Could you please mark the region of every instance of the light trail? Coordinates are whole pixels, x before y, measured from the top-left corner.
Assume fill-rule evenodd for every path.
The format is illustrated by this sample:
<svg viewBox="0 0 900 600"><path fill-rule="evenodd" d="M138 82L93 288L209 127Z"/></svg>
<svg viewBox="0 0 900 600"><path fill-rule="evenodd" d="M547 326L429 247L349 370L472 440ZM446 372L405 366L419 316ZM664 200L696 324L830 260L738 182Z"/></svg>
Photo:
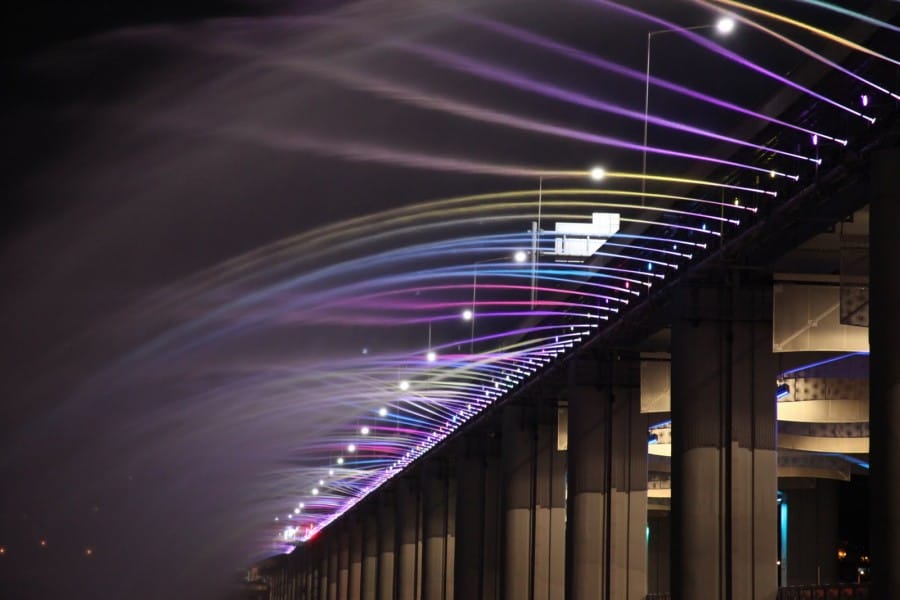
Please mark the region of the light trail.
<svg viewBox="0 0 900 600"><path fill-rule="evenodd" d="M676 30L679 34L701 46L723 57L784 85L792 88L810 97L815 98L832 106L874 124L875 119L839 102L808 88L755 63L728 49L704 37L662 18L610 0L588 0L592 3L610 8L622 13L651 22L663 28ZM729 4L732 0L716 0L723 3Z"/></svg>
<svg viewBox="0 0 900 600"><path fill-rule="evenodd" d="M635 70L567 45L549 39L534 33L508 24L469 14L457 15L460 20L521 42L547 50L575 61L644 83L647 75L642 71ZM698 101L730 111L811 135L816 135L823 140L832 141L846 146L847 140L785 121L691 89L667 80L651 76L650 83L655 87L667 90Z"/></svg>

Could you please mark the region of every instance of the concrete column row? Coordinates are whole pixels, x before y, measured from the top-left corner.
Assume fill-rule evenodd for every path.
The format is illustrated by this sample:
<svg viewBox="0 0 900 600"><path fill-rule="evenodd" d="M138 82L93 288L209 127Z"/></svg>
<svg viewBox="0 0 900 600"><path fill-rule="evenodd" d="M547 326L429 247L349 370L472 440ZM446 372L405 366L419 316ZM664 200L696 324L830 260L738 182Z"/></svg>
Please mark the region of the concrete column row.
<svg viewBox="0 0 900 600"><path fill-rule="evenodd" d="M314 598L318 600L347 600L361 598L376 600L448 600L459 597L551 600L565 595L566 453L557 449L556 408L539 410L532 406L504 408L500 430L465 442L452 461L438 457L421 468L418 475L398 478L365 515L348 516L296 552L301 556L290 568L298 570L291 583L273 586L273 598Z"/></svg>

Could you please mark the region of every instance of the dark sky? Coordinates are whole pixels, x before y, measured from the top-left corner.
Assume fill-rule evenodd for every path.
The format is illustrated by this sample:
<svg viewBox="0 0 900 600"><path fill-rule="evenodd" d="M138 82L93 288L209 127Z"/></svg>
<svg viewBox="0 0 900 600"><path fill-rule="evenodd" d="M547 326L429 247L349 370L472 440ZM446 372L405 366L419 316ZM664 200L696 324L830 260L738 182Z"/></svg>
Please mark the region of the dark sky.
<svg viewBox="0 0 900 600"><path fill-rule="evenodd" d="M179 2L132 5L97 1L21 3L7 20L2 126L4 207L0 256L0 408L0 547L0 597L44 598L65 590L67 597L146 598L218 598L231 570L270 550L259 545L261 520L282 509L279 486L269 486L267 474L282 467L287 452L318 436L343 414L341 406L321 413L230 373L242 368L289 364L345 342L281 327L193 349L184 339L161 352L134 352L203 307L176 303L179 282L258 247L351 216L452 195L534 186L534 180L439 168L427 158L464 157L474 164L583 169L599 163L637 171L641 156L596 145L478 122L403 104L340 82L336 74L370 77L527 118L638 141L642 124L529 94L442 67L395 44L421 44L478 57L556 85L641 110L644 90L641 83L617 78L463 24L439 3L373 1L332 3ZM535 2L460 3L459 11L515 23L637 69L643 68L647 26L582 2L566 2L557 11ZM689 48L666 39L658 67L666 76L749 105L762 101L773 88L759 81L710 77L716 58L697 70ZM710 16L695 8L648 1L637 4L688 26ZM788 71L801 61L795 54L760 52L770 68ZM707 111L691 115L707 126L728 130L738 121ZM709 142L665 137L681 147L700 152ZM690 167L659 159L653 167L668 171ZM751 49L755 35L749 31L738 47ZM369 143L365 152L349 147L353 141ZM403 150L402 163L386 155Z"/></svg>

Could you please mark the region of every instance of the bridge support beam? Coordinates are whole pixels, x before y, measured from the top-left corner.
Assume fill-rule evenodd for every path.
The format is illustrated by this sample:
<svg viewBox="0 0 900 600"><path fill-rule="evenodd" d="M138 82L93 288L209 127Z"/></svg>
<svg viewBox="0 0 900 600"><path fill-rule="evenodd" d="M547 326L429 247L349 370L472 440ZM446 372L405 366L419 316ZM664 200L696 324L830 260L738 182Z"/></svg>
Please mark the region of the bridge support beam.
<svg viewBox="0 0 900 600"><path fill-rule="evenodd" d="M534 600L551 600L564 598L565 584L565 486L566 461L564 453L557 450L557 434L556 411L554 407L543 412L538 427L534 513L533 596Z"/></svg>
<svg viewBox="0 0 900 600"><path fill-rule="evenodd" d="M349 564L350 546L349 533L347 529L347 525L343 523L339 523L336 539L338 546L338 563L337 586L337 600L349 600L348 591L349 593Z"/></svg>
<svg viewBox="0 0 900 600"><path fill-rule="evenodd" d="M900 162L900 150L896 147L876 154L873 161L870 182L870 342L870 443L871 485L872 598L884 598L895 596L900 588L900 509L900 309L900 282L896 275L896 258L900 249L900 240L896 228L900 214L900 194L896 184L897 167Z"/></svg>
<svg viewBox="0 0 900 600"><path fill-rule="evenodd" d="M782 581L782 586L838 583L836 550L839 544L838 527L838 499L837 482L825 479L807 479L793 480L787 479L786 483L785 500L787 507L788 534L787 539L787 555L782 565L786 574L786 581Z"/></svg>
<svg viewBox="0 0 900 600"><path fill-rule="evenodd" d="M569 516L567 521L569 572L567 584L568 597L574 600L608 599L607 581L606 538L607 463L609 436L609 401L593 386L581 386L574 382L569 391L568 435L569 485Z"/></svg>
<svg viewBox="0 0 900 600"><path fill-rule="evenodd" d="M362 566L363 523L361 519L355 518L351 520L351 528L349 536L350 549L349 552L349 567L348 600L361 600Z"/></svg>
<svg viewBox="0 0 900 600"><path fill-rule="evenodd" d="M338 575L339 545L336 537L332 537L328 539L328 555L327 600L338 600Z"/></svg>
<svg viewBox="0 0 900 600"><path fill-rule="evenodd" d="M591 365L593 385L579 385L578 381L571 381L569 392L568 429L569 517L566 525L569 536L569 597L574 599L643 600L647 591L647 559L646 538L647 516L647 418L640 413L640 399L637 373L640 365L616 360ZM627 377L629 365L636 374Z"/></svg>
<svg viewBox="0 0 900 600"><path fill-rule="evenodd" d="M396 570L395 559L396 531L395 506L395 497L393 491L385 491L381 496L378 508L378 571L377 594L378 600L393 600L395 588L395 574Z"/></svg>
<svg viewBox="0 0 900 600"><path fill-rule="evenodd" d="M361 600L377 600L378 568L378 522L370 507L363 518L363 549L361 583Z"/></svg>
<svg viewBox="0 0 900 600"><path fill-rule="evenodd" d="M644 600L647 590L647 542L646 535L648 519L647 492L647 464L648 418L640 412L640 388L615 386L613 390L613 399L611 421L611 470L610 519L609 530L610 540L610 578L611 600Z"/></svg>
<svg viewBox="0 0 900 600"><path fill-rule="evenodd" d="M536 431L534 415L530 407L509 406L504 409L502 427L504 499L504 521L505 525L503 598L507 600L530 600L533 592L534 523L532 522L536 463Z"/></svg>
<svg viewBox="0 0 900 600"><path fill-rule="evenodd" d="M330 559L331 555L329 545L325 539L319 539L319 567L318 600L328 600Z"/></svg>
<svg viewBox="0 0 900 600"><path fill-rule="evenodd" d="M456 514L457 523L455 569L454 573L455 587L461 598L482 598L482 572L484 560L485 504L490 501L485 492L485 475L486 459L481 454L483 450L479 437L474 437L462 440L457 461L457 488L458 492Z"/></svg>
<svg viewBox="0 0 900 600"><path fill-rule="evenodd" d="M774 600L777 593L777 500L775 398L776 369L772 354L771 309L771 285L741 288L735 283L713 287L691 286L680 290L672 330L672 414L673 418L672 481L672 544L671 557L672 591L674 600Z"/></svg>
<svg viewBox="0 0 900 600"><path fill-rule="evenodd" d="M396 600L416 600L418 596L421 570L421 556L419 550L419 536L421 527L419 493L418 487L412 479L400 479L397 483L397 515Z"/></svg>
<svg viewBox="0 0 900 600"><path fill-rule="evenodd" d="M455 595L461 598L478 598L486 600L497 600L499 596L498 577L501 491L500 462L496 436L492 433L485 433L461 439L461 447L458 453L456 475L457 485L455 518L456 522L454 583Z"/></svg>
<svg viewBox="0 0 900 600"><path fill-rule="evenodd" d="M452 560L451 556L453 537L450 499L451 491L451 482L448 471L449 467L446 459L437 458L434 463L424 466L422 508L423 517L422 572L422 599L427 600L445 600L452 597Z"/></svg>

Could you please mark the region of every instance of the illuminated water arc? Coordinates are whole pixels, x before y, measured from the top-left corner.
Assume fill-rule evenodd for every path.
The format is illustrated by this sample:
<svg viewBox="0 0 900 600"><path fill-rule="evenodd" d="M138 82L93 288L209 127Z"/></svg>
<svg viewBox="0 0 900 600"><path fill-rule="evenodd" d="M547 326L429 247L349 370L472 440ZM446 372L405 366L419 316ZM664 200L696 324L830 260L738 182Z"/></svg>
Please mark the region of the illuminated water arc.
<svg viewBox="0 0 900 600"><path fill-rule="evenodd" d="M529 31L524 30L508 24L469 14L457 14L456 18L488 30L531 45L543 48L581 63L612 72L643 83L646 79L646 73L631 69L570 46L559 43ZM651 75L649 79L654 87L661 88L715 106L811 135L817 135L824 140L834 141L846 145L845 140L756 112L752 110Z"/></svg>
<svg viewBox="0 0 900 600"><path fill-rule="evenodd" d="M900 67L900 60L894 59L847 39L798 20L754 6L733 0L713 0L714 2L737 8L775 20L804 30L818 36L846 47L892 64Z"/></svg>
<svg viewBox="0 0 900 600"><path fill-rule="evenodd" d="M188 280L187 292L182 292L182 297L188 294L196 295L204 288L208 289L227 279L244 281L248 279L238 279L239 275L246 272L257 278L262 270L258 267L263 261L280 263L280 269L288 269L292 263L285 263L288 258L311 261L316 260L327 253L346 250L367 240L367 230L378 229L391 231L401 224L414 223L424 215L442 219L446 216L445 211L455 207L474 213L488 200L535 196L535 190L520 190L516 191L469 195L420 203L416 205L383 211L371 216L355 218L327 226L271 244L233 259ZM568 188L551 190L547 192L559 195L602 195L619 193L626 194L624 191ZM662 194L648 193L639 195L662 199L679 199L687 201L701 201L695 198ZM349 238L353 241L343 244L334 244L335 238ZM416 225L408 225L401 232L410 232L421 226L420 222ZM509 206L516 208L526 208L529 204L525 202ZM313 252L313 248L329 248L335 250ZM565 172L565 174L582 174L582 171ZM452 225L460 224L466 221L454 221ZM633 196L638 196L636 192L627 192ZM687 244L698 244L687 241L681 241ZM178 300L179 296L168 292ZM535 171L539 173L548 173L548 171Z"/></svg>
<svg viewBox="0 0 900 600"><path fill-rule="evenodd" d="M591 208L600 207L627 209L637 209L637 207L620 203L568 201L570 202L547 201L547 206L566 206ZM644 211L662 212L694 217L714 221L730 222L734 225L734 220L707 214L650 206L643 206ZM613 191L608 190L548 190L547 194L570 195L610 195L639 196L638 192ZM521 215L521 209L530 208L531 202L527 203L505 203L492 206L493 210L510 208L515 209L515 216L519 218L528 218ZM548 218L576 218L580 215L556 214L548 213ZM513 196L530 195L530 192L516 192L501 194L501 196ZM676 198L670 195L656 194L646 194L651 197ZM677 228L682 226L667 223L666 226ZM685 228L696 231L705 231L698 228L689 228ZM709 203L722 206L721 203L705 201ZM470 213L472 209L461 209ZM715 236L717 232L706 232ZM694 201L705 202L700 200L691 199ZM487 217L481 216L482 221ZM507 215L502 219L509 219ZM440 213L446 215L446 212Z"/></svg>
<svg viewBox="0 0 900 600"><path fill-rule="evenodd" d="M502 83L513 87L567 103L624 117L636 121L647 122L660 127L711 139L808 162L816 162L816 158L758 144L742 139L732 137L699 127L616 105L590 96L538 82L522 74L482 62L463 55L421 44L407 45L417 53L441 64L496 83ZM436 109L446 109L456 114L465 114L470 106L447 99L433 96L407 88L365 77L371 86L366 90L385 94L394 99L411 102L418 106Z"/></svg>
<svg viewBox="0 0 900 600"><path fill-rule="evenodd" d="M666 29L673 29L684 37L705 48L719 55L782 84L835 107L843 111L871 122L875 122L873 118L793 81L753 62L726 48L694 32L679 26L667 20L634 8L620 4L611 0L588 0L588 1L649 22ZM730 0L715 0L730 5L736 5L741 4Z"/></svg>
<svg viewBox="0 0 900 600"><path fill-rule="evenodd" d="M376 163L385 165L477 175L492 175L508 177L519 177L529 174L532 170L512 165L492 165L466 158L429 155L417 150L384 147L375 143L349 139L339 140L323 138L301 133L290 133L278 130L262 130L232 126L219 129L217 133L266 148L272 148L287 152L309 152L323 156L358 162ZM710 163L790 178L799 178L797 175L705 155L645 145L595 133L588 133L559 125L552 125L473 106L466 110L470 118L560 138L592 144Z"/></svg>
<svg viewBox="0 0 900 600"><path fill-rule="evenodd" d="M738 15L732 17L743 23L764 33L819 62L826 65L850 78L854 79L864 85L899 100L900 96L886 88L863 77L857 73L837 63L799 43L751 19ZM692 0L694 2L713 10L717 9L714 3L719 0Z"/></svg>
<svg viewBox="0 0 900 600"><path fill-rule="evenodd" d="M900 27L893 25L889 23L858 12L853 11L835 4L821 0L794 0L792 1L815 6L863 21L874 26L890 30L896 33L900 33Z"/></svg>
<svg viewBox="0 0 900 600"><path fill-rule="evenodd" d="M777 198L777 192L760 188L756 188L731 184L723 183L679 177L617 171L605 171L605 178L613 179L617 178L630 179L642 179L646 181L656 181L670 183L681 183L702 186L707 186L767 195ZM579 176L590 177L590 171L579 172Z"/></svg>

